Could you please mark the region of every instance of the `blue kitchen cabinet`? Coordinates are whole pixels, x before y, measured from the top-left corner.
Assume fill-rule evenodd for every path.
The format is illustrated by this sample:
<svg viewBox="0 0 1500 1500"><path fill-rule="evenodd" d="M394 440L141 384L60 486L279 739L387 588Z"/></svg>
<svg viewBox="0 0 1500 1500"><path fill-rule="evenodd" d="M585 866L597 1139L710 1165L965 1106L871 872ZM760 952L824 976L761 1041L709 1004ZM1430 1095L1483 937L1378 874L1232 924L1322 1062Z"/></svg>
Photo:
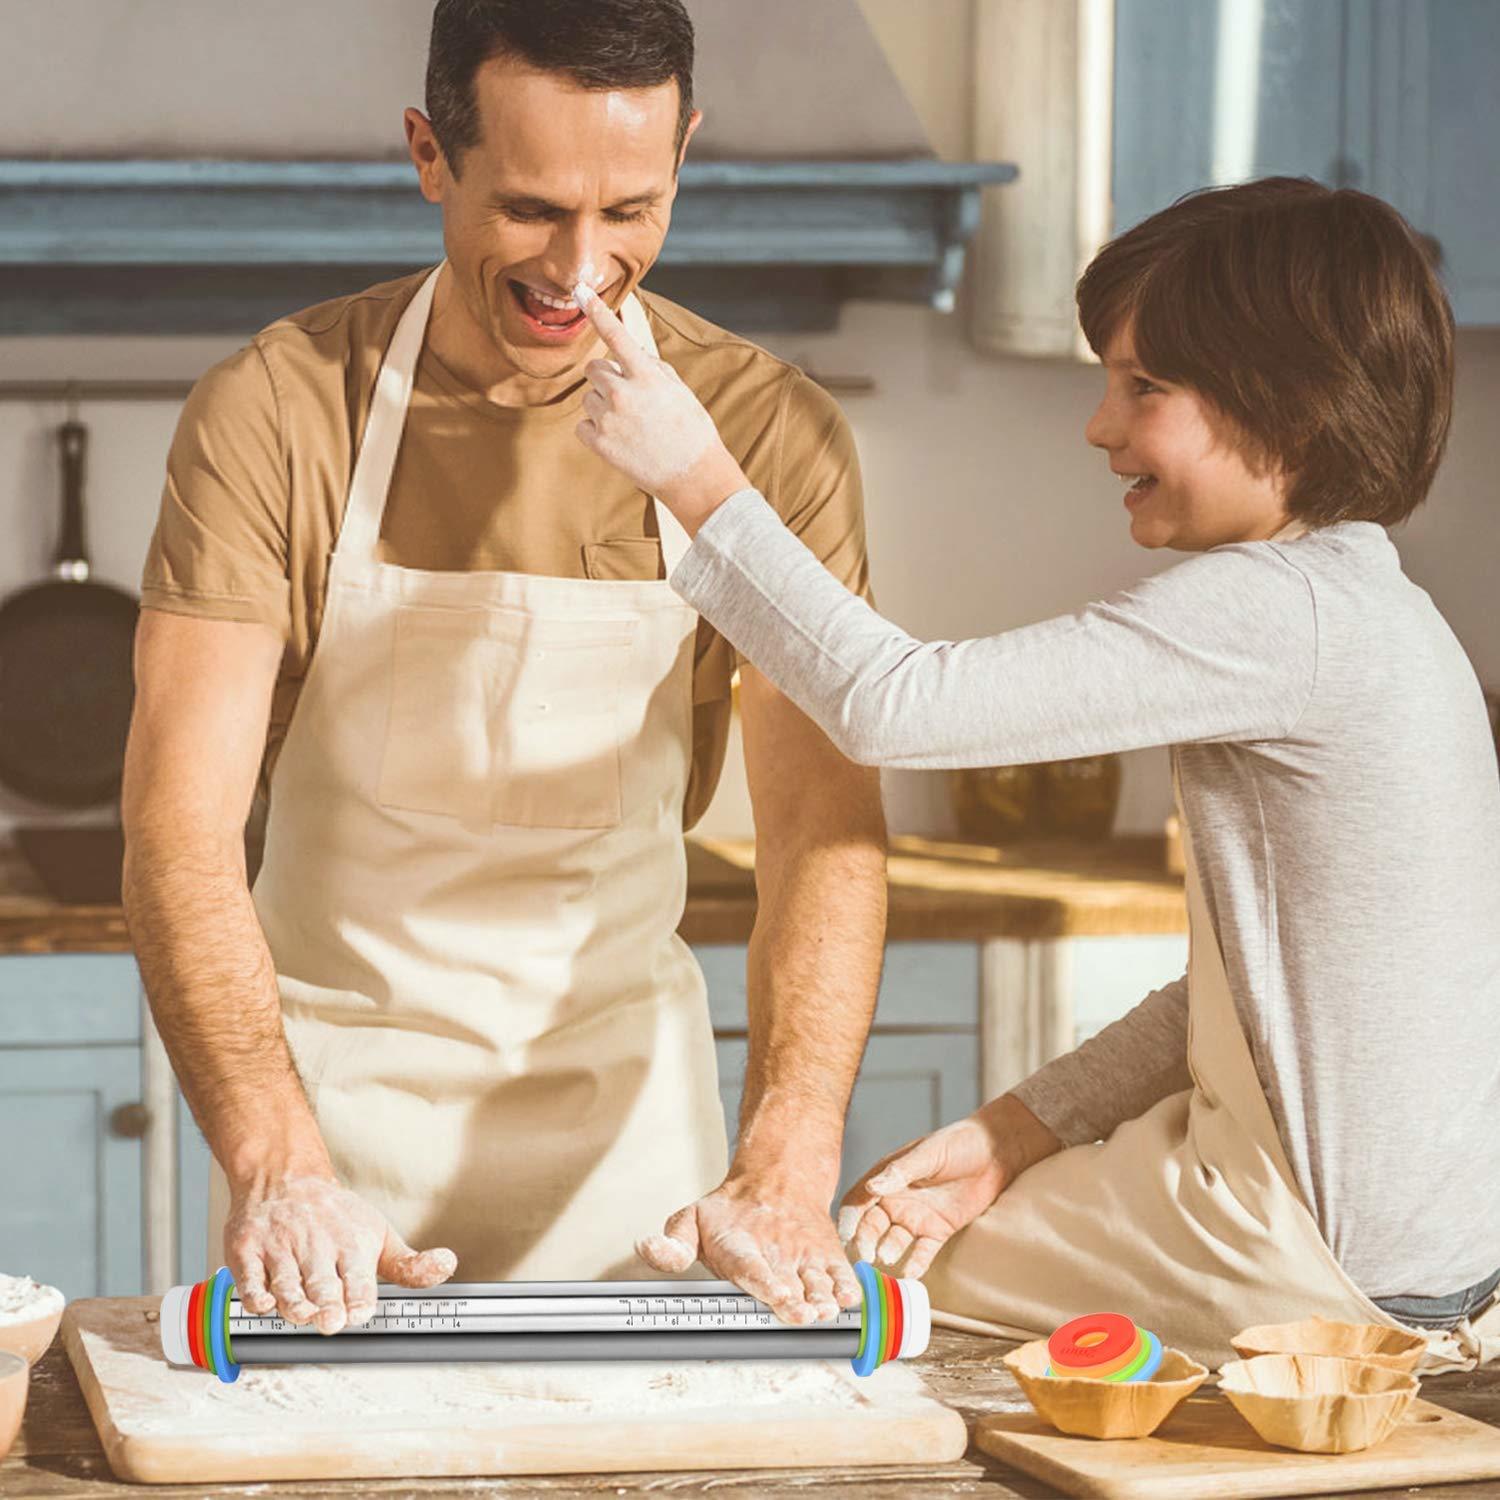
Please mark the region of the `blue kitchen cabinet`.
<svg viewBox="0 0 1500 1500"><path fill-rule="evenodd" d="M68 1298L140 1294L144 1279L142 1046L139 978L130 955L0 956L0 1155L0 1271L31 1276L59 1287Z"/></svg>
<svg viewBox="0 0 1500 1500"><path fill-rule="evenodd" d="M1426 23L1426 78L1418 73L1415 140L1408 153L1406 169L1413 193L1422 192L1426 198L1414 212L1418 225L1435 236L1443 250L1445 278L1459 324L1500 326L1500 194L1495 186L1500 179L1500 6L1493 0L1428 0L1420 8Z"/></svg>
<svg viewBox="0 0 1500 1500"><path fill-rule="evenodd" d="M1113 193L1115 232L1122 231L1194 188L1268 175L1307 175L1333 186L1354 186L1390 201L1441 247L1444 277L1459 324L1500 324L1500 267L1492 249L1500 237L1500 197L1492 190L1500 165L1500 11L1494 0L1218 0L1116 0Z"/></svg>
<svg viewBox="0 0 1500 1500"><path fill-rule="evenodd" d="M838 1193L842 1193L878 1158L915 1138L973 1110L979 1101L979 950L976 944L952 942L907 942L888 945L876 1015L848 1113ZM748 1047L744 945L708 945L695 950L705 973L718 1055L720 1087L731 1141L735 1138Z"/></svg>
<svg viewBox="0 0 1500 1500"><path fill-rule="evenodd" d="M181 1092L174 1090L177 1115L176 1152L177 1180L177 1281L188 1284L205 1278L222 1263L222 1253L209 1257L207 1234L208 1201L211 1152Z"/></svg>
<svg viewBox="0 0 1500 1500"><path fill-rule="evenodd" d="M868 1042L845 1127L844 1147L836 1200L877 1160L906 1143L972 1111L978 1102L977 1037L960 1034L874 1034ZM732 1149L742 1093L748 1042L743 1038L719 1038L716 1042L720 1087Z"/></svg>

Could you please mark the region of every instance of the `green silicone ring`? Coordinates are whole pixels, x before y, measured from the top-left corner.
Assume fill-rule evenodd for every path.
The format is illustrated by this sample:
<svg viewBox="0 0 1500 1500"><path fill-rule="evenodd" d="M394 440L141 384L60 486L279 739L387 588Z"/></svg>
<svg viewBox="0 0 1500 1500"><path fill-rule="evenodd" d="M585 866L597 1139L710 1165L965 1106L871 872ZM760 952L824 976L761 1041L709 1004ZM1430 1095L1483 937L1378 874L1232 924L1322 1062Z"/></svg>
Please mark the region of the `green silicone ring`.
<svg viewBox="0 0 1500 1500"><path fill-rule="evenodd" d="M1146 1362L1152 1352L1150 1339L1141 1331L1141 1347L1135 1359L1126 1367L1103 1378L1105 1382L1121 1383L1130 1381Z"/></svg>
<svg viewBox="0 0 1500 1500"><path fill-rule="evenodd" d="M202 1343L207 1366L211 1373L218 1374L213 1355L211 1331L211 1322L212 1282L205 1283L205 1292L202 1300L200 1314Z"/></svg>

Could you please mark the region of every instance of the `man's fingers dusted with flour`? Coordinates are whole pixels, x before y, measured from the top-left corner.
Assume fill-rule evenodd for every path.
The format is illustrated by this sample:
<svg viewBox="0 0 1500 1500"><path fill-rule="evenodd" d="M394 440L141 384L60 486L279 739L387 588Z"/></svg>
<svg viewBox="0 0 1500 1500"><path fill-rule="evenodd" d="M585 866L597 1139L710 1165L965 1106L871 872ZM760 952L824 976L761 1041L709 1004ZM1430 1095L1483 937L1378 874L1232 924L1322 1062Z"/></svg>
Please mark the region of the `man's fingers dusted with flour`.
<svg viewBox="0 0 1500 1500"><path fill-rule="evenodd" d="M639 1241L636 1251L655 1269L679 1274L696 1258L715 1273L769 1306L785 1323L802 1324L835 1317L840 1309L860 1306L861 1291L824 1208L781 1195L774 1201L753 1193L743 1193L726 1185L670 1217L662 1234Z"/></svg>
<svg viewBox="0 0 1500 1500"><path fill-rule="evenodd" d="M426 1288L446 1280L456 1268L456 1256L447 1248L418 1252L405 1243L375 1208L333 1180L318 1176L288 1177L239 1197L232 1205L225 1227L225 1259L242 1302L251 1314L277 1314L295 1324L315 1323L320 1332L332 1335L348 1324L366 1322L375 1309L377 1278L412 1288Z"/></svg>
<svg viewBox="0 0 1500 1500"><path fill-rule="evenodd" d="M691 534L718 503L749 484L738 464L723 446L711 417L670 365L643 350L613 311L581 282L574 292L612 358L589 362L584 372L591 385L576 432L581 442L671 509Z"/></svg>

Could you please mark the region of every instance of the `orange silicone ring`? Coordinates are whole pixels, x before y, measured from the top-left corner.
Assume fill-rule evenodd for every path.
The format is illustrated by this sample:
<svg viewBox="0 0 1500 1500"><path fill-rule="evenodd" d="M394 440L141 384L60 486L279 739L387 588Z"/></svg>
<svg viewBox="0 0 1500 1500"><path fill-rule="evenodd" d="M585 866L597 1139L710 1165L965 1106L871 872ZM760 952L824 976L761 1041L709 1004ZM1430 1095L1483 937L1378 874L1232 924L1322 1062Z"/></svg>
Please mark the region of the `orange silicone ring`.
<svg viewBox="0 0 1500 1500"><path fill-rule="evenodd" d="M889 1289L890 1315L887 1327L886 1348L883 1357L884 1362L895 1360L899 1354L904 1331L904 1294L899 1282L888 1275L885 1279Z"/></svg>
<svg viewBox="0 0 1500 1500"><path fill-rule="evenodd" d="M1138 1329L1136 1345L1124 1355L1106 1364L1083 1367L1058 1366L1054 1364L1050 1366L1052 1374L1086 1379L1107 1380L1130 1368L1132 1364L1138 1365L1143 1362L1147 1352L1148 1342L1144 1334Z"/></svg>
<svg viewBox="0 0 1500 1500"><path fill-rule="evenodd" d="M1076 1318L1058 1328L1048 1340L1049 1356L1054 1369L1075 1372L1111 1363L1129 1351L1138 1349L1140 1333L1130 1318L1118 1313L1100 1312Z"/></svg>
<svg viewBox="0 0 1500 1500"><path fill-rule="evenodd" d="M202 1344L202 1309L205 1287L203 1283L197 1283L193 1288L190 1295L187 1317L187 1332L190 1353L195 1364L200 1368L208 1369L208 1361Z"/></svg>

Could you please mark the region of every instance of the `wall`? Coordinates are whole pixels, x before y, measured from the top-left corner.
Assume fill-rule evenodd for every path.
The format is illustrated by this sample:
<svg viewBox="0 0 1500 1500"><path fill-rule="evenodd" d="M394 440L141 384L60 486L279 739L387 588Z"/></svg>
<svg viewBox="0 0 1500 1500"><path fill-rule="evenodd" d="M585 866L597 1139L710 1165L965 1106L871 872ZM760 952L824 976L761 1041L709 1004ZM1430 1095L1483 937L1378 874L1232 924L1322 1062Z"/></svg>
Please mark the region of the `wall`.
<svg viewBox="0 0 1500 1500"><path fill-rule="evenodd" d="M1091 366L982 357L964 343L962 315L946 318L915 307L852 307L834 334L771 340L776 351L826 373L870 374L877 391L845 399L865 471L875 586L884 610L918 635L954 637L1004 628L1074 607L1169 561L1141 554L1128 540L1117 485L1080 437L1101 378ZM1457 404L1450 451L1430 502L1397 538L1409 571L1433 596L1464 642L1484 681L1500 685L1500 612L1495 608L1496 477L1500 469L1500 331L1470 331L1460 335ZM137 584L176 413L167 403L87 407L94 442L89 487L92 542L99 576L129 587ZM864 9L941 154L965 156L971 92L966 78L969 0L862 0ZM64 413L43 406L0 404L0 591L18 586L43 570L55 535L56 467L51 431ZM0 340L0 378L193 377L234 346L235 340ZM887 782L892 826L899 829L943 831L949 826L943 782L937 777L902 772ZM1143 751L1128 761L1120 827L1155 829L1169 805L1164 753ZM743 774L734 760L704 827L726 833L749 829ZM0 826L37 812L0 798Z"/></svg>

